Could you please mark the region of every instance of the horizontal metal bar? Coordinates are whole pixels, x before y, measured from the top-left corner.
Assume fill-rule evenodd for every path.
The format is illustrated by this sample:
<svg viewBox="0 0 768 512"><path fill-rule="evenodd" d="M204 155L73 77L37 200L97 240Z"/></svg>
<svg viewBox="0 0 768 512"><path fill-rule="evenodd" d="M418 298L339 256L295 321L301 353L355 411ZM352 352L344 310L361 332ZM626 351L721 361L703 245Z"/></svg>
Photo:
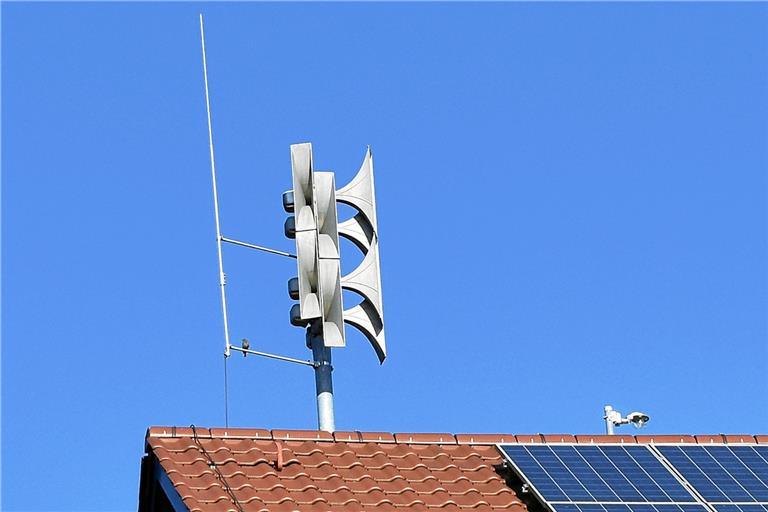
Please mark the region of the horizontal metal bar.
<svg viewBox="0 0 768 512"><path fill-rule="evenodd" d="M317 364L315 362L307 360L303 360L279 355L246 349L232 345L230 347L231 350L242 352L242 353L265 357L283 361L295 363L310 366L314 368Z"/></svg>
<svg viewBox="0 0 768 512"><path fill-rule="evenodd" d="M269 248L236 240L228 238L221 236L221 241L236 245L258 250L269 253L296 259L296 255L290 253Z"/></svg>

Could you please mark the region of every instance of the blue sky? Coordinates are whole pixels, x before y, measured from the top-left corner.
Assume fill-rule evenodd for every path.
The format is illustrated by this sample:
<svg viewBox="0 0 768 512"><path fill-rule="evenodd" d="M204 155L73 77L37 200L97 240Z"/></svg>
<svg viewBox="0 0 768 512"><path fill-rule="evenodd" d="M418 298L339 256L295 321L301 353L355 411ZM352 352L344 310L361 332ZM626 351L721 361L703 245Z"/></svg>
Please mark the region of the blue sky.
<svg viewBox="0 0 768 512"><path fill-rule="evenodd" d="M290 143L313 141L317 168L335 171L339 185L354 176L369 143L375 154L384 302L389 358L381 368L364 338L349 328L347 349L334 351L337 428L387 431L600 433L602 405L650 413L649 433L765 433L768 429L768 239L766 202L768 158L768 5L621 3L571 4L232 4L2 4L2 494L4 510L135 510L144 432L149 425L223 425L222 340L197 13L204 12L224 235L286 250L280 194L290 187ZM294 261L234 247L224 247L233 338L249 337L253 348L308 358L301 331L289 325L286 280L295 274ZM304 367L236 355L230 359L230 425L269 428L315 428L313 372ZM343 269L349 271L359 259L351 245L342 247Z"/></svg>

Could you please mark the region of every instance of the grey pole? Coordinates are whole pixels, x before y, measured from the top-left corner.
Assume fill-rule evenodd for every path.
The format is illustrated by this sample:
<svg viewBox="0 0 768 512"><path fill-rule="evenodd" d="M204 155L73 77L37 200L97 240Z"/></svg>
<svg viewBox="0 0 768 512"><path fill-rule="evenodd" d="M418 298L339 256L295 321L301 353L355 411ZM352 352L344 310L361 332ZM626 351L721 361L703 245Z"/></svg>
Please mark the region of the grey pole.
<svg viewBox="0 0 768 512"><path fill-rule="evenodd" d="M331 349L324 346L322 334L317 332L319 330L311 325L307 331L307 342L313 353L313 358L315 362L315 373L318 419L318 429L324 431L334 433L335 427L333 397L331 353Z"/></svg>
<svg viewBox="0 0 768 512"><path fill-rule="evenodd" d="M613 408L609 405L604 406L604 417L606 425L606 435L614 435L614 425L612 416Z"/></svg>

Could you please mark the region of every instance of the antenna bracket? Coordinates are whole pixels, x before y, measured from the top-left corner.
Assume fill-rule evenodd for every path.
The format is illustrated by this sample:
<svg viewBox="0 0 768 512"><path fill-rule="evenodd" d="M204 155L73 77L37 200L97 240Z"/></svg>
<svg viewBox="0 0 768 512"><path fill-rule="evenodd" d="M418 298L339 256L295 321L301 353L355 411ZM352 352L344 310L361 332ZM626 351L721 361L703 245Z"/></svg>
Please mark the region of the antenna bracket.
<svg viewBox="0 0 768 512"><path fill-rule="evenodd" d="M285 356L258 351L247 349L245 349L233 345L229 347L231 350L240 352L244 354L249 354L278 360L288 362L309 366L316 368L318 367L319 363L307 360L298 359Z"/></svg>
<svg viewBox="0 0 768 512"><path fill-rule="evenodd" d="M221 236L220 235L219 240L230 244L249 248L273 254L291 258L296 259L296 255L287 252L274 249L245 242Z"/></svg>

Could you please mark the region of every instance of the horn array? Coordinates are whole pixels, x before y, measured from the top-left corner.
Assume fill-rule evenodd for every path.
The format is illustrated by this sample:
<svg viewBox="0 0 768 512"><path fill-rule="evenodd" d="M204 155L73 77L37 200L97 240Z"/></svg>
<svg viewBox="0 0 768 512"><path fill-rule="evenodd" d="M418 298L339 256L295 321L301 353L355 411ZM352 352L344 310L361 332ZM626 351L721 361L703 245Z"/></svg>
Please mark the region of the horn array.
<svg viewBox="0 0 768 512"><path fill-rule="evenodd" d="M295 215L286 221L286 235L296 239L298 276L289 281L289 296L300 301L291 309L291 324L304 326L314 323L320 327L326 347L345 347L345 322L360 330L371 343L380 361L386 357L380 275L380 268L372 154L369 147L359 171L349 184L336 191L334 174L329 172L315 172L313 168L311 143L291 145L293 189L283 195L284 208ZM340 266L339 235L348 239L365 254L362 263L349 274L341 277ZM363 300L348 310L343 310L342 289L356 292ZM353 217L339 224L336 202L347 204L358 211Z"/></svg>
<svg viewBox="0 0 768 512"><path fill-rule="evenodd" d="M336 192L336 200L353 207L359 211L355 216L339 225L339 234L353 242L364 254L363 261L355 270L341 279L341 288L355 292L364 298L360 304L344 311L344 321L357 328L369 339L381 363L386 358L386 349L383 320L378 239L372 154L369 147L359 171L350 183Z"/></svg>

